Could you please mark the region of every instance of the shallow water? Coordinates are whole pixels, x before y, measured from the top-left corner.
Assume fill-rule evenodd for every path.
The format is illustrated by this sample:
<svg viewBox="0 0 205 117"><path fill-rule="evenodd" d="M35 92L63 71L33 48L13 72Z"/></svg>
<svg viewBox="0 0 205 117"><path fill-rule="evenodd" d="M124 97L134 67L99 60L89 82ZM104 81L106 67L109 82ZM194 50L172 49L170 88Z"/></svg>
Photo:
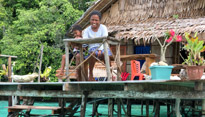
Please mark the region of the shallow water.
<svg viewBox="0 0 205 117"><path fill-rule="evenodd" d="M4 108L8 106L8 102L6 101L0 101L0 111L1 117L7 117L8 111L7 113L7 108ZM99 117L107 117L108 115L108 106L104 104L100 104L98 108L98 112L103 115L101 116ZM140 116L141 114L141 105L132 105L132 117L135 116ZM58 106L58 103L54 102L35 102L34 106ZM32 109L31 114L41 114L45 115L46 113L46 115L51 114L51 110L33 110ZM86 117L91 115L92 111L92 104L87 104L86 111ZM166 106L160 106L160 116L165 117L166 117ZM153 106L150 105L149 108L149 112L150 116L154 116L153 110ZM143 114L145 117L146 113L146 106L143 106ZM81 116L80 115L80 107L78 111L75 115L77 117ZM122 109L121 113L122 111L122 116L124 116L125 115ZM114 109L117 110L117 106L115 104ZM114 116L117 116L117 114L118 113L114 112ZM125 108L126 110L126 105Z"/></svg>

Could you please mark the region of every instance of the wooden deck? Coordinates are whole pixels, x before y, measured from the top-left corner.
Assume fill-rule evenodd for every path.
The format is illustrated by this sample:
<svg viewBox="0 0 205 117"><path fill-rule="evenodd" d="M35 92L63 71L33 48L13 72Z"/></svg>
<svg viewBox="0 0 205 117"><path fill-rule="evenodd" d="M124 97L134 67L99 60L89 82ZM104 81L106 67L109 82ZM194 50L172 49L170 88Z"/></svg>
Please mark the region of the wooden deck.
<svg viewBox="0 0 205 117"><path fill-rule="evenodd" d="M205 80L193 81L176 81L156 80L158 81L150 80L145 80L141 81L114 81L108 82L110 81L102 82L59 82L37 83L15 83L1 82L0 85L0 96L10 96L14 95L19 96L40 97L44 97L44 96L48 97L65 98L81 98L83 94L81 93L84 92L89 92L88 97L89 98L120 98L141 99L139 98L148 99L174 99L178 98L183 99L205 99L205 95L204 84Z"/></svg>
<svg viewBox="0 0 205 117"><path fill-rule="evenodd" d="M144 80L142 81L121 81L89 82L64 82L32 83L18 83L0 82L0 96L15 96L38 97L49 97L62 99L69 98L74 98L78 100L77 102L71 105L71 109L75 104L79 105L81 102L81 117L85 117L86 107L87 98L103 98L108 99L108 116L112 117L113 113L113 99L118 99L118 109L122 103L119 102L123 99L139 99L147 100L145 99L152 100L167 100L172 99L176 100L175 105L175 111L177 117L180 117L180 100L202 100L202 108L205 104L205 90L204 86L205 80L189 81L191 80L183 81L161 80ZM24 109L47 109L52 110L52 114L59 114L64 115L67 111L61 111L66 108L62 105L60 109L57 107L46 107L24 106L17 106L19 107L14 106L8 107L8 112L18 112ZM131 103L128 107L127 113L131 116ZM146 103L146 114L150 111ZM78 110L76 109L70 111L73 114ZM96 108L93 104L93 108ZM119 110L119 116L121 112ZM96 110L92 112L96 112ZM61 113L64 112L64 114ZM158 108L159 111L159 107Z"/></svg>

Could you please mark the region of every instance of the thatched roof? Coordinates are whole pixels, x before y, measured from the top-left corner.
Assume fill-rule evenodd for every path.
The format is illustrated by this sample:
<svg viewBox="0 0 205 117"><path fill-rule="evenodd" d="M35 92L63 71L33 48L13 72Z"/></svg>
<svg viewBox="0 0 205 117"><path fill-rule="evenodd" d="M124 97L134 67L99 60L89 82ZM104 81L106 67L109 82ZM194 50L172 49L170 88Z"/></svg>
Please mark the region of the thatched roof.
<svg viewBox="0 0 205 117"><path fill-rule="evenodd" d="M99 0L90 7L80 19L76 23L81 25L84 28L89 25L89 13L94 10L100 10L103 15L102 19L102 23L108 27L109 34L118 38L136 39L137 40L142 39L147 42L154 41L151 40L154 36L161 37L165 31L172 29L179 33L190 32L205 32L205 0ZM172 16L177 14L179 17L179 19L173 19Z"/></svg>

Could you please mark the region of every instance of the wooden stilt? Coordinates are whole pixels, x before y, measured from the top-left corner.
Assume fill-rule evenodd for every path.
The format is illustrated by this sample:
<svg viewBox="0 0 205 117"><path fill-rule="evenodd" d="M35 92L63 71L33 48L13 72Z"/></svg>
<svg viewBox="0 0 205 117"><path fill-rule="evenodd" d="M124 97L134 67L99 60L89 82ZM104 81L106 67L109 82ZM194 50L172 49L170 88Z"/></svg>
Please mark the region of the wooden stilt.
<svg viewBox="0 0 205 117"><path fill-rule="evenodd" d="M181 101L178 97L175 102L175 113L176 117L181 117L180 110L180 101Z"/></svg>
<svg viewBox="0 0 205 117"><path fill-rule="evenodd" d="M108 99L108 115L109 117L113 117L113 111L114 107L113 103L113 99Z"/></svg>
<svg viewBox="0 0 205 117"><path fill-rule="evenodd" d="M202 117L205 117L205 99L202 99Z"/></svg>
<svg viewBox="0 0 205 117"><path fill-rule="evenodd" d="M118 113L117 112L118 117L121 117L121 106L120 99L115 100L117 101L117 105Z"/></svg>
<svg viewBox="0 0 205 117"><path fill-rule="evenodd" d="M143 100L141 100L141 114L143 117Z"/></svg>
<svg viewBox="0 0 205 117"><path fill-rule="evenodd" d="M146 117L149 117L149 100L146 100Z"/></svg>
<svg viewBox="0 0 205 117"><path fill-rule="evenodd" d="M131 117L131 100L129 99L127 99L127 113L128 117Z"/></svg>
<svg viewBox="0 0 205 117"><path fill-rule="evenodd" d="M170 101L168 99L167 101L167 117L170 117L170 113L171 115L170 110L170 103L169 105Z"/></svg>
<svg viewBox="0 0 205 117"><path fill-rule="evenodd" d="M62 117L66 116L65 115L65 107L64 109L66 102L65 104L65 99L63 98L59 100L59 105L61 108L61 113L60 113Z"/></svg>
<svg viewBox="0 0 205 117"><path fill-rule="evenodd" d="M92 116L96 116L97 117L98 116L98 112L97 109L99 104L96 102L94 102L93 105L93 109Z"/></svg>
<svg viewBox="0 0 205 117"><path fill-rule="evenodd" d="M192 116L195 116L195 107L196 101L192 101L192 106L191 104L192 110Z"/></svg>
<svg viewBox="0 0 205 117"><path fill-rule="evenodd" d="M160 115L160 107L159 102L160 101L156 100L156 103L155 107L156 105L155 110L155 117L159 117Z"/></svg>
<svg viewBox="0 0 205 117"><path fill-rule="evenodd" d="M88 94L88 92L84 91L82 96L81 107L81 117L85 117L86 107L87 100Z"/></svg>

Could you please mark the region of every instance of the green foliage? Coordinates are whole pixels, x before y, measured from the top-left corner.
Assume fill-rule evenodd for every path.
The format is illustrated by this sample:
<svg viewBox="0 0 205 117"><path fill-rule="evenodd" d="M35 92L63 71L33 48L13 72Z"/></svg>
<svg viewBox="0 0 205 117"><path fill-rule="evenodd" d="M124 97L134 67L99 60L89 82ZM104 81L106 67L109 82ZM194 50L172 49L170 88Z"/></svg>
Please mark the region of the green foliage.
<svg viewBox="0 0 205 117"><path fill-rule="evenodd" d="M16 74L22 74L20 75L27 74L33 72L34 66L36 65L38 56L39 56L40 52L41 45L44 45L43 58L42 65L42 69L44 69L48 66L52 66L52 69L50 77L51 81L57 81L55 75L55 70L60 67L61 56L64 52L59 48L64 48L64 45L61 39L65 38L66 31L75 21L79 19L83 12L73 8L72 4L65 0L42 0L44 1L38 0L31 1L21 0L14 1L10 0L8 1L4 1L2 2L5 9L8 9L9 13L16 14L9 20L12 20L12 23L6 23L8 24L5 30L5 35L2 35L2 39L0 40L2 52L2 54L19 56L16 60L16 66L14 67ZM9 22L6 19L5 22ZM10 16L8 14L8 19Z"/></svg>
<svg viewBox="0 0 205 117"><path fill-rule="evenodd" d="M85 11L89 6L93 4L96 0L69 0L67 1L71 2L74 8L77 9Z"/></svg>
<svg viewBox="0 0 205 117"><path fill-rule="evenodd" d="M184 63L184 64L191 65L205 65L205 62L203 57L201 57L200 53L204 51L205 47L204 45L204 41L199 41L197 35L197 34L196 32L193 38L189 33L185 33L185 37L187 41L187 43L184 47L184 49L188 51L189 53L188 57L187 58Z"/></svg>

